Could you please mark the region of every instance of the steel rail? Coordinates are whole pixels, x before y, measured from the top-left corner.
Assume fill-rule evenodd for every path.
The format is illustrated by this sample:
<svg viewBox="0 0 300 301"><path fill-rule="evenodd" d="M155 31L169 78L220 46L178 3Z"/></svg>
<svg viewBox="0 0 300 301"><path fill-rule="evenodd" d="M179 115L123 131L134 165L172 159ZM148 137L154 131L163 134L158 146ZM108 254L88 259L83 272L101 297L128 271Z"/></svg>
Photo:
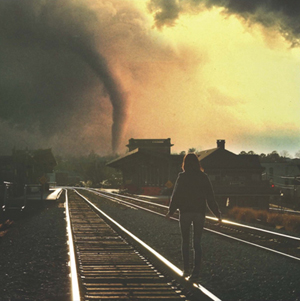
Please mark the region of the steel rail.
<svg viewBox="0 0 300 301"><path fill-rule="evenodd" d="M204 227L204 230L223 236L227 238L235 240L261 249L269 251L282 256L295 260L300 261L300 258L269 248L238 238L219 232L208 228ZM157 215L164 216L164 214L136 205L117 198L113 196L108 195L97 192L98 195L108 198L116 202L121 202L126 204L127 205L135 207ZM263 232L274 234L279 234L279 236L282 236L298 240L300 240L299 238L274 232L262 229L263 230L265 230ZM253 229L257 231L261 231L259 230L261 229L253 227L240 224L228 221L230 224L239 226L240 225L245 227L246 228ZM171 217L172 221L173 220L179 221L179 219L174 217ZM210 217L206 217L212 219L217 221L217 218ZM156 205L155 202L154 205Z"/></svg>
<svg viewBox="0 0 300 301"><path fill-rule="evenodd" d="M65 212L66 216L67 226L68 241L69 251L70 262L69 263L71 274L70 272L71 280L72 301L77 301L81 300L80 297L79 283L78 282L77 269L75 251L73 240L73 236L70 217L69 210L69 204L67 190L65 189L66 210Z"/></svg>
<svg viewBox="0 0 300 301"><path fill-rule="evenodd" d="M183 272L181 270L168 260L152 248L136 236L126 229L120 224L114 220L84 196L81 194L76 190L75 191L76 193L98 212L113 224L119 229L134 240L137 243L145 249L166 266L176 274L180 277L175 280L180 280L178 281L182 283L182 281L187 282L187 281L182 278ZM197 290L201 295L201 296L205 297L205 300L222 301L212 293L209 291L204 287L199 284L195 283L192 283L192 287Z"/></svg>
<svg viewBox="0 0 300 301"><path fill-rule="evenodd" d="M168 206L156 203L155 203L148 201L132 197L128 196L118 195L121 197L125 197L123 198L134 200L132 201L137 201L142 203L154 205L158 207L164 208L168 208ZM100 192L99 190L93 189L89 189L89 190L97 192L102 194L105 194L110 195L108 194L114 195L114 194L106 192L104 193L102 191Z"/></svg>
<svg viewBox="0 0 300 301"><path fill-rule="evenodd" d="M233 222L231 221L226 220L222 220L222 222L231 225L233 225L241 227L246 228L253 230L262 232L278 236L286 238L293 240L300 241L300 237L293 236L285 234L272 231L260 228L255 227L242 224ZM207 216L205 217L212 220L216 220L218 219L213 217Z"/></svg>
<svg viewBox="0 0 300 301"><path fill-rule="evenodd" d="M295 260L300 261L300 258L284 253L279 251L262 246L254 243L250 242L237 238L228 235L223 233L220 233L214 230L208 229L205 230L218 234L219 234L225 237L227 237L231 239L251 245L268 251L284 256Z"/></svg>
<svg viewBox="0 0 300 301"><path fill-rule="evenodd" d="M293 215L299 215L300 213L300 211L285 209L278 208L272 207L271 206L270 210L275 211L277 211Z"/></svg>
<svg viewBox="0 0 300 301"><path fill-rule="evenodd" d="M276 232L264 229L238 223L227 220L222 219L222 223L230 225L236 226L253 230L270 234L274 235L279 236L293 240L300 241L300 237L298 237L281 233ZM125 199L126 198L132 199L132 200L158 207L168 209L168 206L151 202L132 197L124 196ZM103 195L107 195L112 194L107 192L103 193L97 190L91 190L89 191L94 191L98 193ZM208 216L205 217L208 219L217 221L218 219L214 217ZM124 197L123 196L119 196L122 197ZM127 203L130 204L132 203Z"/></svg>

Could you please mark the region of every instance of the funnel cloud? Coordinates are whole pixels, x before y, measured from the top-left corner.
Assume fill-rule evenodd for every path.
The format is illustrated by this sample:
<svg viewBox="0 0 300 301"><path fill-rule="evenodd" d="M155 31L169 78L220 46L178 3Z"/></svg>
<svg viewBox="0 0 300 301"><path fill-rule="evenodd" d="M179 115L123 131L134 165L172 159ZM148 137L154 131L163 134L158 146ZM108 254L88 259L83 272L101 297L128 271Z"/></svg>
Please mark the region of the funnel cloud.
<svg viewBox="0 0 300 301"><path fill-rule="evenodd" d="M86 134L83 130L89 120L90 111L99 106L98 118L107 123L107 114L112 113L111 130L111 143L113 152L117 151L120 143L126 118L126 96L120 83L101 51L101 41L96 41L95 29L97 25L97 13L91 9L86 1L36 1L32 0L26 1L11 0L0 2L0 39L1 45L0 56L1 60L0 75L0 117L2 123L0 129L6 129L8 125L14 131L20 130L28 132L27 143L31 145L29 137L29 131L53 142L53 137L59 135L63 139L70 134L71 126L76 133L74 140L80 138L85 139ZM105 137L105 144L109 140L106 127L99 127L99 133ZM107 106L108 99L112 107L112 112ZM15 140L14 145L19 143ZM35 147L40 146L36 143Z"/></svg>
<svg viewBox="0 0 300 301"><path fill-rule="evenodd" d="M171 137L174 144L172 151L178 152L191 147L202 149L210 148L215 140L222 137L238 151L245 150L246 146L254 150L259 146L264 152L273 151L274 140L278 143L278 150L287 149L291 152L299 149L299 117L299 80L300 52L299 43L300 23L299 19L300 5L297 1L217 0L39 0L10 0L0 2L0 134L3 142L0 146L0 154L10 154L13 147L20 149L52 148L54 154L82 155L93 151L101 155L125 152L128 139L159 138Z"/></svg>

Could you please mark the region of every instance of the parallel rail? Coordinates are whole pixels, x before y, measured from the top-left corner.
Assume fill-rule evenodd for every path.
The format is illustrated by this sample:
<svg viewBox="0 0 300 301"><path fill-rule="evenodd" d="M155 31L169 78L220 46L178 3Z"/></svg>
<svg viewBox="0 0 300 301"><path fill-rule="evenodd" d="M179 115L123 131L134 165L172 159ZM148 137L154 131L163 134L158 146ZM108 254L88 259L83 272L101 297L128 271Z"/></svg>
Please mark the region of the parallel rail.
<svg viewBox="0 0 300 301"><path fill-rule="evenodd" d="M68 217L71 231L69 235L74 241L74 251L76 249L77 269L73 274L79 273L80 300L114 300L193 300L220 300L201 286L190 283L181 277L182 273L179 269L175 267L160 255L104 213L83 196L71 191L67 200ZM75 280L75 291L72 296L77 296Z"/></svg>
<svg viewBox="0 0 300 301"><path fill-rule="evenodd" d="M241 224L225 220L220 224L216 223L217 219L209 216L207 216L207 221L205 225L205 230L225 237L237 241L281 255L300 262L300 238L298 237L284 234L259 228ZM88 190L100 196L105 197L113 201L118 202L141 209L149 211L156 214L165 215L168 209L168 206L143 200L133 197L114 194L96 190ZM173 218L178 220L178 216Z"/></svg>

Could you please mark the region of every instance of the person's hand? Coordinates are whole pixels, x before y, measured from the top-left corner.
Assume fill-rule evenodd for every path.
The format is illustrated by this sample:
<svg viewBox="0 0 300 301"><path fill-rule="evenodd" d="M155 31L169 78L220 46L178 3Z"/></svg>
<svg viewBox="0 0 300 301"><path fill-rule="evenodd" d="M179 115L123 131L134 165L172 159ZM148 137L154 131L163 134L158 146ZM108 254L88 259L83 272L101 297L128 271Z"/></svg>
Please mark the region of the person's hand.
<svg viewBox="0 0 300 301"><path fill-rule="evenodd" d="M170 220L171 216L169 212L165 215L166 220L167 219Z"/></svg>
<svg viewBox="0 0 300 301"><path fill-rule="evenodd" d="M215 225L218 226L220 226L222 222L222 215L220 214L221 215L216 216L218 215L215 215L217 219L217 221Z"/></svg>

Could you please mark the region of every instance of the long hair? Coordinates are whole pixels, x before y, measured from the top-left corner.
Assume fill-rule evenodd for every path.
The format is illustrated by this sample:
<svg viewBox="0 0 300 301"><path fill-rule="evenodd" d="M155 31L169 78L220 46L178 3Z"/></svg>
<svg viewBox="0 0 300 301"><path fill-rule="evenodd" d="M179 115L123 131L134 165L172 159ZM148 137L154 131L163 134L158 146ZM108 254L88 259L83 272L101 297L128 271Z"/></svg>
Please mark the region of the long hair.
<svg viewBox="0 0 300 301"><path fill-rule="evenodd" d="M182 164L182 170L185 171L199 171L199 170L203 171L203 168L202 168L197 156L195 153L189 153L184 156Z"/></svg>

